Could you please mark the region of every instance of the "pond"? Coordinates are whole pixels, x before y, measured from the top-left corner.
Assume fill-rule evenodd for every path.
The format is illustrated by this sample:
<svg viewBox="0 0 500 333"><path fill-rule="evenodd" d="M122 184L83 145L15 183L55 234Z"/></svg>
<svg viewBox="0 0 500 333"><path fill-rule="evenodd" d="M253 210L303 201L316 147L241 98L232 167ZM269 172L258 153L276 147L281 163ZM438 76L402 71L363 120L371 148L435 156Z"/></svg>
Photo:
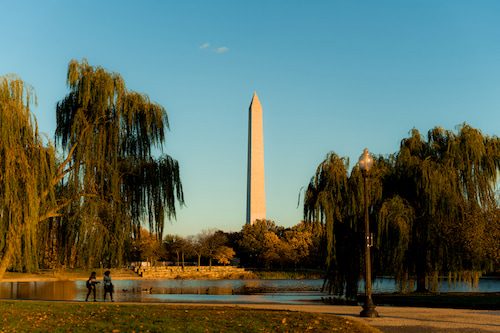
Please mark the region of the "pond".
<svg viewBox="0 0 500 333"><path fill-rule="evenodd" d="M436 291L440 292L500 292L500 279L495 277L481 277L477 285L468 282L460 281L449 282L447 278L440 278ZM391 293L398 290L397 284L394 278L390 277L378 277L374 282L372 288L374 293ZM360 281L359 288L360 293L364 292L364 281ZM413 291L416 287L416 282L414 286Z"/></svg>
<svg viewBox="0 0 500 333"><path fill-rule="evenodd" d="M210 303L214 302L227 303L271 303L306 304L315 301L320 301L324 294L320 292L323 282L322 280L114 280L115 290L115 301L134 302L187 302ZM0 282L0 299L61 300L84 300L87 292L85 281L41 281L37 282ZM500 292L500 278L481 278L478 285L474 287L466 283L460 282L450 284L445 280L440 282L440 291L445 292L451 291L460 292ZM397 287L393 278L378 278L373 285L373 293L394 292ZM98 284L98 300L102 300L102 286ZM363 292L363 283L361 283L359 291Z"/></svg>

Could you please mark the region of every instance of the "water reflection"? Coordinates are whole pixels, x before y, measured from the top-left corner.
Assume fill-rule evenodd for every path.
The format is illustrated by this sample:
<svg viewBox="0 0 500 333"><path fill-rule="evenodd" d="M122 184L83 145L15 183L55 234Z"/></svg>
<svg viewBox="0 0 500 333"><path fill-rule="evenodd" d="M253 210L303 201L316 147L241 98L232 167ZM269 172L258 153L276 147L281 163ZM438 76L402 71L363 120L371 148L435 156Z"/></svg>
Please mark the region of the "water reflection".
<svg viewBox="0 0 500 333"><path fill-rule="evenodd" d="M479 283L475 284L470 282L460 281L448 281L448 279L440 279L437 286L437 291L442 292L500 292L500 279L496 278L484 277L479 279ZM398 285L394 278L386 277L378 277L374 282L372 286L374 293L390 293L398 290ZM360 281L358 292L364 292L364 281ZM416 284L413 285L412 291L416 289Z"/></svg>
<svg viewBox="0 0 500 333"><path fill-rule="evenodd" d="M240 303L257 302L281 302L292 303L313 300L319 300L322 295L319 291L322 284L322 280L305 280L301 281L291 280L114 280L115 290L114 299L118 301L155 302L232 302ZM0 283L0 299L60 300L84 300L87 292L85 281L42 281L40 282L6 282ZM98 285L98 299L102 301L103 293L102 286ZM269 293L260 295L254 294L263 292Z"/></svg>
<svg viewBox="0 0 500 333"><path fill-rule="evenodd" d="M323 294L319 292L324 281L320 280L115 280L115 300L120 301L151 302L220 302L243 303L276 303L301 304L319 300ZM44 281L42 282L6 282L0 283L0 299L6 299L61 300L84 300L87 292L85 281ZM500 279L482 278L476 288L472 288L470 284L457 282L450 285L446 280L441 282L440 291L448 291L465 292L469 291L480 292L500 292ZM397 287L393 278L378 278L373 285L374 293L395 291ZM102 286L98 284L98 299L102 301L103 293ZM364 291L363 283L360 283L360 292Z"/></svg>
<svg viewBox="0 0 500 333"><path fill-rule="evenodd" d="M0 283L0 298L5 299L27 299L50 300L72 300L78 297L78 290L77 286L78 282L72 281L51 281L49 282L6 282ZM83 283L84 290L86 295L85 283Z"/></svg>

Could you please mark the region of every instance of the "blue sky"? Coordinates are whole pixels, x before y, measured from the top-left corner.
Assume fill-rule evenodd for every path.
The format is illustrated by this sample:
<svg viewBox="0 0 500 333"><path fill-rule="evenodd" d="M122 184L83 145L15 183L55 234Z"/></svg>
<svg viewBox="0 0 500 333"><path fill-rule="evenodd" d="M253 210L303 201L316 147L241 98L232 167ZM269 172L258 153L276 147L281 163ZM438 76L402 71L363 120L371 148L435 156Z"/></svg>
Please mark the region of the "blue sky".
<svg viewBox="0 0 500 333"><path fill-rule="evenodd" d="M55 104L68 92L65 79L68 61L87 58L90 63L121 73L129 89L145 93L168 110L171 128L164 151L180 161L187 206L179 210L177 220L167 226L166 232L190 235L210 227L237 232L245 222L246 186L247 111L254 90L258 92L264 111L267 216L282 225L292 226L301 220L302 209L296 205L300 188L307 185L317 166L330 150L349 158L354 165L365 146L378 155L397 151L400 140L414 127L424 132L437 125L451 130L464 121L490 135L499 135L500 125L500 1L382 1L112 1L0 1L0 32L0 74L15 73L34 87L38 98L38 106L35 110L40 129L52 139L55 128Z"/></svg>

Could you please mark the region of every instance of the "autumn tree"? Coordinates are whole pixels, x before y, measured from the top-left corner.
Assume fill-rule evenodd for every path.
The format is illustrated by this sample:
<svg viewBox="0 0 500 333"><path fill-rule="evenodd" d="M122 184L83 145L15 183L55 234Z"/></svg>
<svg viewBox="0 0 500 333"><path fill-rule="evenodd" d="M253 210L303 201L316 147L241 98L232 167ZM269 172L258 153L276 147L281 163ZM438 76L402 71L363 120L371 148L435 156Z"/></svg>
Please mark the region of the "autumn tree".
<svg viewBox="0 0 500 333"><path fill-rule="evenodd" d="M154 264L154 263L159 260L166 255L165 250L157 236L146 229L142 227L141 232L141 237L133 240L132 245L134 252L136 260L141 261L146 261ZM110 266L109 262L106 266Z"/></svg>
<svg viewBox="0 0 500 333"><path fill-rule="evenodd" d="M224 266L229 264L233 258L235 254L235 251L231 248L227 246L220 246L215 252L214 256L214 260L215 258L219 264L223 264Z"/></svg>
<svg viewBox="0 0 500 333"><path fill-rule="evenodd" d="M262 265L267 269L280 265L282 267L283 260L285 253L290 252L288 244L284 243L278 235L272 231L266 231L263 236L262 252L260 253L259 257L262 261Z"/></svg>
<svg viewBox="0 0 500 333"><path fill-rule="evenodd" d="M282 264L291 263L295 268L302 263L305 259L309 257L311 252L313 251L313 233L302 226L302 222L288 230L285 230L283 240L284 245L282 246L284 249L283 253Z"/></svg>
<svg viewBox="0 0 500 333"><path fill-rule="evenodd" d="M274 256L270 252L266 259L264 258L266 237L265 236L268 232L275 233L278 229L275 223L269 220L257 220L252 224L247 224L243 226L241 233L241 237L238 241L241 259L245 262L247 266L260 267L270 258ZM267 244L274 244L269 238L272 236L268 236Z"/></svg>
<svg viewBox="0 0 500 333"><path fill-rule="evenodd" d="M165 221L176 217L176 203L183 204L183 194L177 161L167 155L155 156L157 151L162 152L169 123L165 109L160 105L151 101L147 95L128 90L122 77L116 73L111 73L100 67L91 66L84 60L80 62L74 60L69 63L67 79L69 93L57 104L56 113L57 124L56 133L56 142L64 152L72 152L69 164L72 172L62 180L61 185L66 196L82 198L68 207L58 232L64 234L59 245L65 261L71 265L78 264L92 266L92 260L107 257L113 262L122 263L131 239L140 237L140 227L145 220L150 231L162 239Z"/></svg>
<svg viewBox="0 0 500 333"><path fill-rule="evenodd" d="M168 252L175 254L177 266L181 263L183 271L185 267L185 257L190 256L193 252L193 248L191 242L187 239L178 235L166 235L164 239L164 244Z"/></svg>
<svg viewBox="0 0 500 333"><path fill-rule="evenodd" d="M305 268L310 268L321 269L325 266L326 250L326 244L324 236L324 225L318 222L302 221L288 230L285 230L285 236L293 245L297 252L294 256L296 263L294 260L294 266L300 265L298 266ZM292 239L296 236L296 240ZM290 231L291 233L287 235Z"/></svg>
<svg viewBox="0 0 500 333"><path fill-rule="evenodd" d="M199 236L200 242L202 246L202 250L205 255L209 260L209 267L211 270L212 263L212 259L215 259L215 255L220 247L225 245L227 242L227 238L223 231L217 230L203 230Z"/></svg>
<svg viewBox="0 0 500 333"><path fill-rule="evenodd" d="M192 251L196 256L197 258L197 267L199 271L199 269L201 265L201 260L202 256L204 253L204 247L203 240L200 234L196 236L190 236L186 239Z"/></svg>

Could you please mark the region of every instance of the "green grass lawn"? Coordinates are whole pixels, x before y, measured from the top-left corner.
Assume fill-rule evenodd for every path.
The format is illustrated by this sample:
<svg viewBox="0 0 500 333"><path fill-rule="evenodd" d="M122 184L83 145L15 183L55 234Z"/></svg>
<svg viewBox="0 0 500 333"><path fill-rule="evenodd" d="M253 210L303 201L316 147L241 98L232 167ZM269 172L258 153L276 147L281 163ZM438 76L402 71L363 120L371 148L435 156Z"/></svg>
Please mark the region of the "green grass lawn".
<svg viewBox="0 0 500 333"><path fill-rule="evenodd" d="M375 329L349 319L327 314L247 309L231 307L192 306L180 305L136 304L55 302L26 301L0 301L0 332L156 332L314 332L380 332Z"/></svg>

